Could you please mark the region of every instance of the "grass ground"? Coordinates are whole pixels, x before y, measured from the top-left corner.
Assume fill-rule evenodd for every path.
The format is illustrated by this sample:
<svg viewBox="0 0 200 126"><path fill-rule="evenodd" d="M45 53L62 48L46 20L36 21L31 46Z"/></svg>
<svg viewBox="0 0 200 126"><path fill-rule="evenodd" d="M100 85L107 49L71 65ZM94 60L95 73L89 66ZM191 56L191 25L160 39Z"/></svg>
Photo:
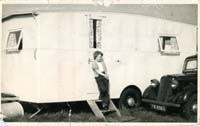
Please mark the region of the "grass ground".
<svg viewBox="0 0 200 126"><path fill-rule="evenodd" d="M98 122L103 120L99 120L95 117L86 103L79 103L77 107L75 104L73 108L72 106L72 113L70 117L69 116L69 109L67 109L67 107L60 106L57 108L61 108L55 110L56 106L52 106L49 108L44 110L40 113L32 118L28 118L32 115L31 114L30 112L26 112L24 116L19 118L6 119L5 121L12 122L70 122L68 121L75 122ZM120 110L122 117L120 118L116 117L114 114L110 114L106 116L108 122L187 122L189 121L182 117L177 113L172 113L156 112L152 110L149 110L143 107L139 107L130 110L126 109L127 110Z"/></svg>

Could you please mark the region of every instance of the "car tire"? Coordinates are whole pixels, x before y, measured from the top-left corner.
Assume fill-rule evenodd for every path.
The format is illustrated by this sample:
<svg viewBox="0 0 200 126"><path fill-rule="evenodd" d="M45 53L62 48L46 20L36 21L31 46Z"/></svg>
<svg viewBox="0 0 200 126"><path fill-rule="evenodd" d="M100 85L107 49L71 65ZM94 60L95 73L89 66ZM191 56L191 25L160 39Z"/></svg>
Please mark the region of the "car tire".
<svg viewBox="0 0 200 126"><path fill-rule="evenodd" d="M124 109L124 108L126 109L130 109L136 107L138 107L141 103L141 95L140 91L136 90L138 89L131 88L127 88L129 89L125 89L122 93L120 97L119 104L119 108Z"/></svg>
<svg viewBox="0 0 200 126"><path fill-rule="evenodd" d="M196 121L197 119L197 105L198 107L197 102L197 94L193 94L193 95L189 97L185 104L183 106L182 111L182 115L187 119L192 121Z"/></svg>

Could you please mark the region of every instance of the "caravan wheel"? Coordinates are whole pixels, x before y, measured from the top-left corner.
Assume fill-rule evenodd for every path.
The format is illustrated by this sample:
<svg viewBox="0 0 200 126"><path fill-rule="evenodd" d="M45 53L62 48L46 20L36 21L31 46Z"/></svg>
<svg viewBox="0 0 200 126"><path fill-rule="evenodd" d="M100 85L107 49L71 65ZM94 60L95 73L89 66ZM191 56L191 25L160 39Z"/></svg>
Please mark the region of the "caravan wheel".
<svg viewBox="0 0 200 126"><path fill-rule="evenodd" d="M127 88L129 89L124 90L120 97L119 104L119 106L122 110L123 108L128 109L132 108L137 107L140 105L141 101L141 94L137 89L131 88Z"/></svg>

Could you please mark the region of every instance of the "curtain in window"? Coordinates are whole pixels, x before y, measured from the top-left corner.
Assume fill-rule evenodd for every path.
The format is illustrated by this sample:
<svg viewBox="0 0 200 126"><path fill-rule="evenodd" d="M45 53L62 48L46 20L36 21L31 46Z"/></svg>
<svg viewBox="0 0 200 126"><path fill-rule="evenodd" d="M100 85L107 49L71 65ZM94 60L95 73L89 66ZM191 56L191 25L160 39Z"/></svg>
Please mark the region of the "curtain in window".
<svg viewBox="0 0 200 126"><path fill-rule="evenodd" d="M101 20L97 20L96 27L96 33L97 37L96 35L97 48L101 48L102 44L101 46L102 38L102 21Z"/></svg>
<svg viewBox="0 0 200 126"><path fill-rule="evenodd" d="M93 29L94 31L93 26L93 20L91 18L89 21L89 48L93 48L94 44L93 46L93 38L94 40L93 36L94 38Z"/></svg>
<svg viewBox="0 0 200 126"><path fill-rule="evenodd" d="M89 47L92 48L101 48L102 44L101 45L102 39L102 21L100 20L94 19L90 19L89 24ZM94 37L94 32L96 36ZM95 40L93 39L95 38Z"/></svg>

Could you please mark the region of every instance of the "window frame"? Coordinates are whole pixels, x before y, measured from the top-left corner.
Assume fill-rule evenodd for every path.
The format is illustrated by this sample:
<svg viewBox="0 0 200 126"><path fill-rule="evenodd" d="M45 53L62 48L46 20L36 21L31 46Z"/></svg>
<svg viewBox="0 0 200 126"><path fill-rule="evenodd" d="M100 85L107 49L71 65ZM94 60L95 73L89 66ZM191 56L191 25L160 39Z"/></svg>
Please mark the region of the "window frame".
<svg viewBox="0 0 200 126"><path fill-rule="evenodd" d="M20 27L20 29L9 30L8 33L6 44L6 51L11 52L20 51L19 47L21 42L22 40L23 42L23 31ZM12 47L8 47L9 37L10 37L10 33L16 32L20 31L19 39L18 40L16 46Z"/></svg>
<svg viewBox="0 0 200 126"><path fill-rule="evenodd" d="M165 35L167 34L164 35L162 34L158 36L159 51L161 54L162 55L180 55L179 45L177 40L177 36L175 35ZM163 38L166 37L175 38L176 39L176 43L177 49L171 50L164 50L162 49L163 43L163 39L161 42L161 38Z"/></svg>
<svg viewBox="0 0 200 126"><path fill-rule="evenodd" d="M90 49L102 49L102 36L103 36L103 32L102 32L103 30L102 30L102 26L103 26L103 18L100 18L100 17L95 17L95 16L92 16L89 18L89 22L92 20L93 21L93 20L100 21L101 22L101 43L100 43L100 47L97 46L98 44L96 40L96 47L94 47L94 41L92 40L93 43L92 43L92 46L90 45L90 43L89 43L89 47ZM90 32L89 32L89 42L91 42L91 38L90 38ZM90 23L89 23L89 30L90 30L91 26L90 26ZM96 30L98 30L96 29ZM96 34L97 35L97 34ZM93 37L94 37L94 36ZM97 37L97 36L96 36ZM93 39L94 39L94 38ZM97 39L97 38L96 39Z"/></svg>
<svg viewBox="0 0 200 126"><path fill-rule="evenodd" d="M193 58L195 59L189 59L185 61L184 70L185 71L189 72L190 71L197 71L198 67L198 63L197 59ZM196 63L196 68L194 69L187 69L187 66L189 62L192 62L190 61L195 61Z"/></svg>

